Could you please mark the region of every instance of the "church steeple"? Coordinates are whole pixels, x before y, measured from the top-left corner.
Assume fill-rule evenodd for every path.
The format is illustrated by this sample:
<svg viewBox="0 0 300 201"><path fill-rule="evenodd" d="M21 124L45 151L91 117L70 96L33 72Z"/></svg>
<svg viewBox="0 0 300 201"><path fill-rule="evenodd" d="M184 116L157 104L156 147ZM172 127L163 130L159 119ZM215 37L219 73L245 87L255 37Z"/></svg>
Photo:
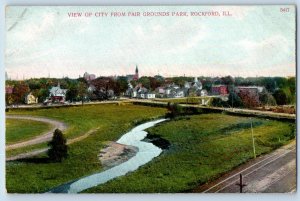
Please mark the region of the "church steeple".
<svg viewBox="0 0 300 201"><path fill-rule="evenodd" d="M138 66L136 65L135 73L133 79L134 81L135 79L135 81L139 79L139 77Z"/></svg>
<svg viewBox="0 0 300 201"><path fill-rule="evenodd" d="M135 73L138 74L138 66L136 64L136 68Z"/></svg>

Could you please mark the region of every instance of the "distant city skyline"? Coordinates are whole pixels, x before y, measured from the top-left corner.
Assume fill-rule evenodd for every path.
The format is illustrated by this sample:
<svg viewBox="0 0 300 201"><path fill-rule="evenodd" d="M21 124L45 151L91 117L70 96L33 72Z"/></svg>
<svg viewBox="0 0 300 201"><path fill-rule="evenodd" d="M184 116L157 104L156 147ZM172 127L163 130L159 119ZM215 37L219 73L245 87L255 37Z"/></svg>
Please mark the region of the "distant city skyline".
<svg viewBox="0 0 300 201"><path fill-rule="evenodd" d="M64 77L77 78L86 72L100 76L124 76L134 73L135 65L139 66L140 76L148 76L161 75L165 77L184 76L231 76L235 77L278 76L295 76L296 69L295 44L295 6L289 6L289 13L280 13L280 6L182 6L120 7L6 7L6 31L5 71L11 79L24 79L46 77L60 78ZM88 12L137 11L142 12L159 11L191 11L196 9L206 11L229 11L233 17L127 17L115 18L111 17L103 18L72 18L68 17L68 12Z"/></svg>

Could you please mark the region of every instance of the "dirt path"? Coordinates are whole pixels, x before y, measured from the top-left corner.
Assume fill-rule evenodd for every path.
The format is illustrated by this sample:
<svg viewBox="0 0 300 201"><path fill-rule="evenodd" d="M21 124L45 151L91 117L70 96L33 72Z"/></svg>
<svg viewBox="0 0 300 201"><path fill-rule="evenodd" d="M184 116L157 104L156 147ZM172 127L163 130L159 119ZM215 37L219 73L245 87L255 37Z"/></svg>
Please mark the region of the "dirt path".
<svg viewBox="0 0 300 201"><path fill-rule="evenodd" d="M17 143L9 145L6 146L6 151L23 147L49 141L52 138L54 130L56 129L60 129L62 131L66 130L68 127L65 123L55 120L43 117L26 116L20 115L6 115L6 118L13 119L22 119L29 120L38 121L50 124L52 127L52 129L47 131L36 137L32 139Z"/></svg>
<svg viewBox="0 0 300 201"><path fill-rule="evenodd" d="M19 154L18 155L6 158L6 161L12 161L22 159L29 158L38 155L42 153L46 153L48 150L48 148L42 148L44 149L40 149L25 153ZM99 129L99 127L95 129L92 129L84 134L78 137L71 139L67 140L67 145L69 145L82 140L86 138L95 132Z"/></svg>
<svg viewBox="0 0 300 201"><path fill-rule="evenodd" d="M239 193L239 186L236 184L239 183L239 177L241 173L243 176L243 182L246 186L243 188L243 192L251 193L260 192L271 192L275 193L284 192L293 192L296 188L296 141L294 140L293 142L274 151L269 154L264 155L255 159L251 160L245 164L244 164L224 175L220 178L210 183L205 184L198 187L191 192L214 193Z"/></svg>

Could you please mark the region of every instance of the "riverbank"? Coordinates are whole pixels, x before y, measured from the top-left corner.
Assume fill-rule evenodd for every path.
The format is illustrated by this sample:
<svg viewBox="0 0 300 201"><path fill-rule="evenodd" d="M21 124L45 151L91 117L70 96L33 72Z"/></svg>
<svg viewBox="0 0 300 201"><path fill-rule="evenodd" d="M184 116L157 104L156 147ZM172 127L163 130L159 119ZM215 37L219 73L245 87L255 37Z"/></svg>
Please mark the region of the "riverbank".
<svg viewBox="0 0 300 201"><path fill-rule="evenodd" d="M120 144L115 142L110 141L105 143L105 147L102 149L101 150L98 156L99 159L103 168L103 170L105 170L118 165L128 160L134 156L135 156L138 151L138 148L133 146Z"/></svg>
<svg viewBox="0 0 300 201"><path fill-rule="evenodd" d="M146 130L152 135L165 139L170 142L169 148L162 154L137 170L126 175L115 179L104 184L84 191L84 193L170 193L187 192L199 185L212 181L229 171L253 158L253 151L251 133L251 124L252 124L257 156L267 153L278 148L294 139L295 135L295 124L288 122L284 122L259 118L235 116L224 114L213 113L209 114L192 115L187 118L172 120Z"/></svg>
<svg viewBox="0 0 300 201"><path fill-rule="evenodd" d="M160 155L162 150L151 143L141 141L149 134L144 130L151 128L167 119L159 119L144 123L135 127L128 132L123 135L116 143L120 144L137 147L138 151L135 156L127 161L120 164L104 171L86 176L76 180L58 186L50 190L49 193L78 193L91 188L107 182L111 180L127 174L127 173L135 171L142 166L149 162L154 158ZM120 147L120 145L117 146Z"/></svg>

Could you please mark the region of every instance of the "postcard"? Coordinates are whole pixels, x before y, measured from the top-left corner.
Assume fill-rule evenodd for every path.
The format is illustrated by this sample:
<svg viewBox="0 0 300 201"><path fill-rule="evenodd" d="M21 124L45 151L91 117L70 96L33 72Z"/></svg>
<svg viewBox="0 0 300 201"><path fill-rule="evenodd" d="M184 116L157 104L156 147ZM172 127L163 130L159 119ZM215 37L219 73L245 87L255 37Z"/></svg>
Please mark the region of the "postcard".
<svg viewBox="0 0 300 201"><path fill-rule="evenodd" d="M5 66L6 188L8 193L198 193L296 193L296 13L294 5L216 6L195 6L6 6Z"/></svg>

